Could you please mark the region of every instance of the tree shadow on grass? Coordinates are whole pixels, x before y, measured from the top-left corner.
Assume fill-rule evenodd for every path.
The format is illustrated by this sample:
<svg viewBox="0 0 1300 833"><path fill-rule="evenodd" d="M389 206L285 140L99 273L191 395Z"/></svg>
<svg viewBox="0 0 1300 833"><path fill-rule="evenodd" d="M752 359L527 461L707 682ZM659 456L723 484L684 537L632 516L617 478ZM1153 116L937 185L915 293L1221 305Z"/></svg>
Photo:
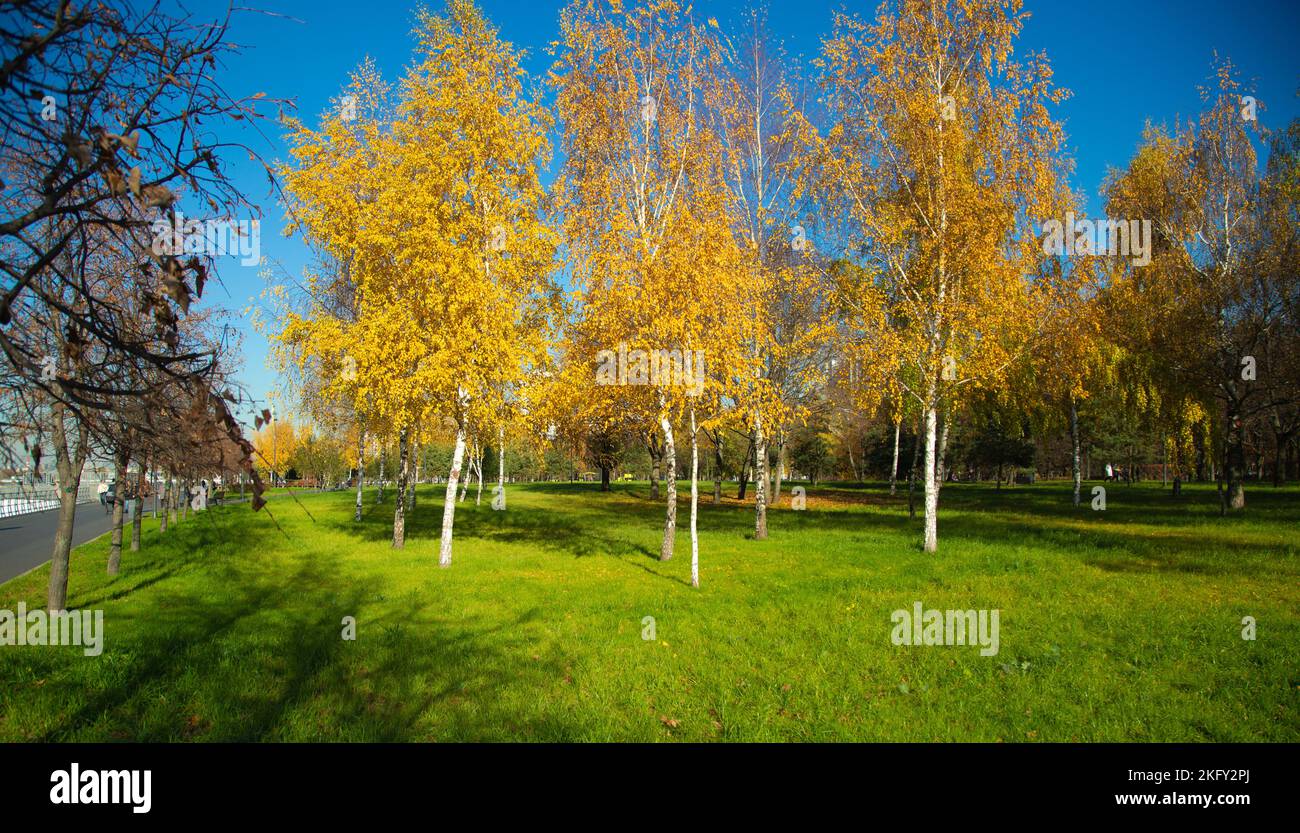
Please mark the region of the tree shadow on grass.
<svg viewBox="0 0 1300 833"><path fill-rule="evenodd" d="M1111 572L1160 572L1217 575L1289 575L1278 547L1266 544L1221 541L1196 533L1175 533L1163 528L1147 532L1136 531L1127 524L1091 524L1086 517L1051 520L1040 518L1031 523L1016 522L1010 518L964 513L945 520L942 526L949 541L956 537L982 543L1002 541L1015 546L1030 546L1078 556L1083 563Z"/></svg>
<svg viewBox="0 0 1300 833"><path fill-rule="evenodd" d="M1073 508L1067 490L1062 497L1035 495L1018 506L1008 502L995 508L968 495L953 499L958 490L945 489L939 517L940 558L946 542L1040 548L1077 557L1083 562L1111 572L1175 572L1214 575L1290 575L1285 556L1295 553L1295 545L1245 539L1237 532L1251 529L1249 518L1217 519L1206 527L1174 531L1180 509L1159 507L1153 510L1143 505L1124 506L1104 513L1094 513L1088 504ZM768 522L773 534L806 529L893 532L911 536L919 553L922 518L909 519L904 509L896 513L812 509ZM1286 511L1279 503L1259 513ZM1183 514L1180 525L1187 527L1191 521Z"/></svg>
<svg viewBox="0 0 1300 833"><path fill-rule="evenodd" d="M1073 517L1080 508L1091 511L1092 489L1098 485L1106 489L1108 517L1124 516L1145 524L1173 526L1184 526L1193 522L1211 522L1228 527L1257 525L1261 521L1269 523L1300 523L1300 492L1293 488L1276 489L1258 484L1247 484L1248 505L1247 512L1220 517L1218 496L1212 484L1185 484L1182 496L1174 497L1170 490L1148 483L1130 485L1116 482L1085 481L1081 490L1081 508L1073 507L1071 483L1054 481L1028 486L1020 485L999 490L988 484L946 483L941 494L941 516L945 509L1015 512L1030 516ZM859 498L865 492L875 491L878 501L904 510L906 503L906 491L891 499L887 494L887 484L850 484L857 488L846 489L843 483L826 487L824 493L835 499L853 498L869 504L874 503L869 494Z"/></svg>
<svg viewBox="0 0 1300 833"><path fill-rule="evenodd" d="M537 640L537 609L506 618L453 618L432 604L375 603L388 588L379 578L361 580L345 570L345 554L317 550L261 560L256 554L276 528L244 524L181 527L149 558L139 558L131 569L145 581L123 582L122 577L92 589L83 607L106 601L104 654L91 658L72 648L31 649L42 653L5 656L0 669L12 713L55 714L30 739L45 741L76 739L156 741L360 740L403 741L450 737L468 739L504 737L502 725L520 735L564 739L579 737L579 727L550 715L529 717L508 701L512 689L542 692L564 678L564 655L528 658ZM357 616L357 640L342 640L342 616ZM114 601L137 589L129 605ZM208 545L219 541L224 550L215 556Z"/></svg>
<svg viewBox="0 0 1300 833"><path fill-rule="evenodd" d="M183 569L183 564L176 563L169 565L156 565L147 571L142 571L138 566L122 575L124 580L102 587L98 595L78 599L78 607L92 609L106 602L117 601L138 591L151 587L176 575Z"/></svg>
<svg viewBox="0 0 1300 833"><path fill-rule="evenodd" d="M509 508L504 512L493 511L488 504L476 505L468 497L466 502L457 506L454 530L454 541L473 539L524 546L570 554L575 557L610 556L622 559L628 556L641 556L658 561L658 554L635 542L599 532L601 523L589 517L590 511L578 518L544 510L527 507ZM332 518L326 522L331 529L374 543L392 540L392 514L364 515L362 522ZM435 507L427 504L405 517L406 547L416 540L436 540L440 537L442 521L441 504ZM611 512L611 529L616 519L626 520L626 515Z"/></svg>
<svg viewBox="0 0 1300 833"><path fill-rule="evenodd" d="M1218 518L1215 491L1202 485L1189 487L1180 500L1152 487L1115 485L1108 492L1112 500L1105 514L1092 512L1086 488L1082 506L1073 507L1069 482L996 489L989 485L947 484L942 493L939 522L941 554L946 543L1042 548L1079 558L1083 562L1110 572L1174 572L1212 575L1289 574L1283 558L1295 545L1271 543L1268 532L1252 541L1237 533L1257 529L1261 519L1270 524L1298 520L1293 490L1256 490L1250 515ZM643 501L631 492L637 484L619 484L601 500L598 484L521 484L521 490L557 497L587 497L564 514L534 507L517 507L495 513L486 505L474 507L471 497L457 507L456 540L474 538L587 557L606 555L633 563L630 557L658 563L658 552L610 531L630 526L651 535L662 529L662 503ZM807 510L793 511L784 503L769 510L769 529L776 540L810 530L904 536L919 554L922 517L908 518L905 494L889 498L886 484L851 484L851 500L841 504L843 483L810 489ZM750 538L753 533L753 505L732 503L717 505L701 501L700 532ZM391 539L391 514L368 516L362 524L332 520L334 528L374 541ZM408 538L437 538L441 529L440 501L407 518ZM679 513L688 509L688 497L679 497ZM872 497L863 492L873 485L883 494ZM1224 557L1228 550L1241 557Z"/></svg>
<svg viewBox="0 0 1300 833"><path fill-rule="evenodd" d="M663 573L653 568L639 559L634 560L621 556L615 556L618 560L637 568L657 578L677 583L689 588L692 584L681 577ZM663 564L658 555L650 554L655 564Z"/></svg>
<svg viewBox="0 0 1300 833"><path fill-rule="evenodd" d="M392 612L370 620L359 614L357 641L341 639L341 611L360 612L378 589L374 582L355 584L325 600L320 589L304 592L302 588L328 581L323 571L306 565L293 574L288 587L253 581L216 600L188 592L167 593L148 614L144 636L123 647L129 667L106 685L88 686L88 698L39 739L53 742L90 727L108 727L109 739L144 741L213 740L221 741L324 740L406 741L433 738L441 721L431 711L472 699L481 721L461 721L457 733L464 738L489 737L504 718L522 722L498 697L507 686L544 687L562 676L560 660L524 661L527 614L491 625L480 620L442 621L412 609L409 621ZM548 717L548 734L562 730Z"/></svg>

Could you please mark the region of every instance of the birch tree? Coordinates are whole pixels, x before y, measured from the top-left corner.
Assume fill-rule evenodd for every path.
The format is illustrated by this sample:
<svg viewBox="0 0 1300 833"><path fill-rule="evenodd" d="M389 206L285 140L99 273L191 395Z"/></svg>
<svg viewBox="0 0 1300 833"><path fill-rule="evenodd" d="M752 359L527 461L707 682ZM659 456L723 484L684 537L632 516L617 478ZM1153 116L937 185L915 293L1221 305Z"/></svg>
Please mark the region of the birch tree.
<svg viewBox="0 0 1300 833"><path fill-rule="evenodd" d="M751 7L744 15L733 36L723 36L722 58L714 82L708 86L708 107L721 152L721 170L726 188L728 220L746 259L747 291L734 301L749 315L749 328L743 337L750 351L747 386L738 391L738 405L747 412L754 445L755 503L755 540L766 539L769 495L768 458L769 437L788 417L779 386L772 379L779 362L774 353L792 348L808 331L782 333L790 340L779 344L777 321L785 296L799 292L789 281L799 275L796 265L808 244L807 231L800 223L798 194L794 177L797 156L806 141L800 134L809 122L803 113L804 93L797 68L768 29L765 12Z"/></svg>
<svg viewBox="0 0 1300 833"><path fill-rule="evenodd" d="M681 274L672 268L691 260L682 257L699 238L685 221L694 176L717 160L703 150L704 88L718 59L718 41L686 10L671 0L655 0L610 6L586 0L577 0L561 13L561 39L555 46L556 61L551 73L566 163L556 188L564 234L582 291L581 313L591 333L607 339L602 349L674 350L683 356L696 345L683 340L682 313L693 294L682 291ZM662 384L645 384L622 391L638 411L646 415L662 437L666 510L660 558L667 561L673 556L677 518L675 417L681 416L677 392Z"/></svg>
<svg viewBox="0 0 1300 833"><path fill-rule="evenodd" d="M419 13L415 57L400 84L391 126L364 125L356 131L333 116L317 130L294 126L294 160L284 172L303 229L335 258L347 262L358 297L355 323L315 314L290 315L277 338L292 348L299 362L317 362L328 373L347 365L349 381L325 390L354 398L372 433L396 437L418 424L450 428L455 439L445 498L439 564L450 567L456 494L471 428L489 423L506 395L544 356L552 294L549 278L553 244L541 218L543 192L537 175L547 156L549 115L527 95L519 56L470 1L451 0L444 14Z"/></svg>
<svg viewBox="0 0 1300 833"><path fill-rule="evenodd" d="M899 0L882 4L873 23L839 13L820 58L826 102L834 123L825 139L819 173L836 210L852 229L853 248L868 266L857 342L859 367L893 374L924 417L925 552L937 550L938 478L941 474L939 418L964 386L997 386L1016 355L1030 347L1043 321L1058 302L1054 275L1032 229L1064 205L1062 131L1048 109L1062 98L1045 55L1031 55L1023 65L1010 57L1023 21L1019 1Z"/></svg>

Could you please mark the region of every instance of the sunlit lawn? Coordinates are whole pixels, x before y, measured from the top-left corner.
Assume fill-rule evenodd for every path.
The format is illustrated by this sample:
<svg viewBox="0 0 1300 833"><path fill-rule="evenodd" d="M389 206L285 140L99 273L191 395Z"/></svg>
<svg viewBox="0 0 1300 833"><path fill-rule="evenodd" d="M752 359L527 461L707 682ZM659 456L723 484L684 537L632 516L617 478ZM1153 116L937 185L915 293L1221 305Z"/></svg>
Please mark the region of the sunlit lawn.
<svg viewBox="0 0 1300 833"><path fill-rule="evenodd" d="M676 558L657 561L662 512L644 484L620 484L604 495L592 484L511 485L506 513L475 505L473 491L457 512L454 566L444 571L435 564L442 486L422 486L404 551L390 549L393 492L378 506L368 491L364 523L353 524L348 492L273 499L270 515L232 506L197 515L161 537L151 521L142 553L124 553L121 576L105 576L106 537L74 553L69 605L106 611L106 650L94 659L75 647L0 647L0 740L1099 740L1300 740L1300 489L1250 488L1244 517L1219 519L1213 487L1192 486L1176 501L1153 486L1112 487L1105 512L1071 508L1066 483L1004 489L955 485L944 488L938 555L918 551L919 523L879 485L810 488L806 512L792 511L787 496L771 512L769 541L752 541L752 507L701 501L701 589L689 587L688 505L682 500ZM1000 653L984 658L976 647L894 646L890 613L920 600L927 608L1000 609ZM0 587L0 608L44 605L46 567ZM356 641L340 638L345 615L357 620ZM1256 617L1257 640L1242 640L1244 616ZM654 616L655 640L643 639L646 616Z"/></svg>

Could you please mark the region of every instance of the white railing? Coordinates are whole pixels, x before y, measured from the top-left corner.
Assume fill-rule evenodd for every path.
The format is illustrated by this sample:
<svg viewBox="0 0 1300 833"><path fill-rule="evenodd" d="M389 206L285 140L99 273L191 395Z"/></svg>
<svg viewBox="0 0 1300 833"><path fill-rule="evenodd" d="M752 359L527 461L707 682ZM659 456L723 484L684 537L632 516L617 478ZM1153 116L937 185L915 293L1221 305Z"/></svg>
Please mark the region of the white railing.
<svg viewBox="0 0 1300 833"><path fill-rule="evenodd" d="M57 488L51 487L32 489L19 489L0 494L0 518L5 518L45 511L58 508L60 504ZM96 485L82 485L78 491L77 503L82 504L98 500Z"/></svg>

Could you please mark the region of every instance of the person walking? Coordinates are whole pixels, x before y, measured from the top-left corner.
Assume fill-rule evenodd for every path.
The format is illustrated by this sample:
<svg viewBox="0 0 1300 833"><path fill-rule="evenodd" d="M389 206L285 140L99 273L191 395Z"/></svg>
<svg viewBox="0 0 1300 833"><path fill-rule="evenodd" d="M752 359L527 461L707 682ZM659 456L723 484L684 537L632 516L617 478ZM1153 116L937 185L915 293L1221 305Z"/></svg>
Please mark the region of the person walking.
<svg viewBox="0 0 1300 833"><path fill-rule="evenodd" d="M136 498L134 484L129 480L124 486L124 519L130 519L133 511L134 501Z"/></svg>

